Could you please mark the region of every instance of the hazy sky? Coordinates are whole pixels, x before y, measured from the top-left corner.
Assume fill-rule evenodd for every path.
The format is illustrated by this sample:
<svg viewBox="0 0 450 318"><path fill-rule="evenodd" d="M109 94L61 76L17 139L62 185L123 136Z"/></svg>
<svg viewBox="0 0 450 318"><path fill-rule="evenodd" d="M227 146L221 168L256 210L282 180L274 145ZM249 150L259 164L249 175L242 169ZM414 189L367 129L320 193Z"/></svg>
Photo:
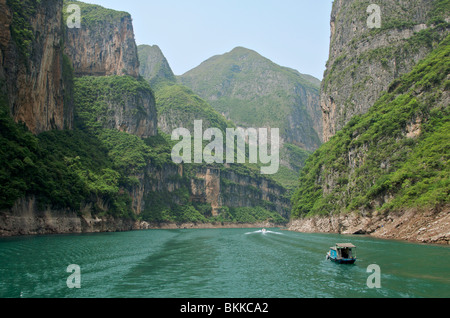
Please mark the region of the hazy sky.
<svg viewBox="0 0 450 318"><path fill-rule="evenodd" d="M137 44L159 45L175 74L180 75L195 67L212 56L229 52L238 45L254 50L278 64L296 69L302 73L309 74L322 80L329 51L330 31L330 19L332 0L125 0L85 0L84 2L98 4L108 8L129 12L132 16Z"/></svg>

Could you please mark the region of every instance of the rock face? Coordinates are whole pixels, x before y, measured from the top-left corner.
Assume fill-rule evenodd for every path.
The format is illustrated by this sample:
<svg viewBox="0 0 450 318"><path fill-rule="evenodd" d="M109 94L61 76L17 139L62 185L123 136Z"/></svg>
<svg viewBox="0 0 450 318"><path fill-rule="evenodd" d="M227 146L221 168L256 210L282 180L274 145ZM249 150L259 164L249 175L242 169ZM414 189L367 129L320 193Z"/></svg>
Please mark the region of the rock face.
<svg viewBox="0 0 450 318"><path fill-rule="evenodd" d="M161 195L166 202L182 205L186 199L190 202L210 205L213 217L219 215L223 207L233 208L248 207L264 207L279 214L288 220L290 212L290 201L287 195L287 190L268 179L251 176L231 170L211 166L207 167L203 166L185 167L183 165L167 164L161 167L148 166L145 172L137 177L140 181L133 191L133 207L136 215L146 214L146 210L151 209L151 205L155 197ZM179 194L185 192L186 198Z"/></svg>
<svg viewBox="0 0 450 318"><path fill-rule="evenodd" d="M81 7L81 28L67 28L65 52L72 62L76 85L77 93L81 97L76 99L78 103L76 106L78 111L95 102L102 105L101 109L95 114L97 122L101 124L103 128L114 129L136 135L143 138L148 138L157 134L157 115L155 99L151 87L139 78L139 58L133 30L132 19L129 13L104 8L100 6L70 1L65 1L63 10L67 11L67 6L73 3Z"/></svg>
<svg viewBox="0 0 450 318"><path fill-rule="evenodd" d="M425 213L412 209L398 213L394 213L387 215L375 215L370 217L366 217L356 214L339 215L330 217L314 217L297 220L292 221L289 226L289 230L307 233L332 233L348 235L369 235L380 238L406 240L415 242L435 244L450 244L450 211L448 207L440 211L429 211Z"/></svg>
<svg viewBox="0 0 450 318"><path fill-rule="evenodd" d="M134 39L134 34L131 16L127 13L108 9L93 5L66 1L65 6L73 3L79 5L81 9L81 28L68 28L66 40L65 53L71 58L76 76L82 76L89 75L94 76L127 75L138 77L139 73L139 62L137 52L137 46Z"/></svg>
<svg viewBox="0 0 450 318"><path fill-rule="evenodd" d="M440 181L449 179L449 170L447 162L448 152L441 147L449 137L448 112L450 97L448 90L449 46L449 6L440 1L380 1L382 24L380 29L367 30L366 8L370 3L363 1L334 1L332 17L332 33L329 65L322 86L322 107L324 111L324 135L327 142L313 154L301 174L297 189L293 197L292 229L300 231L312 231L354 234L371 234L383 237L435 243L448 243L448 186Z"/></svg>
<svg viewBox="0 0 450 318"><path fill-rule="evenodd" d="M416 33L433 26L427 23L434 17L435 2L426 0L406 1L393 1L385 0L377 2L381 10L381 29L370 29L367 22L370 15L367 10L372 1L342 0L335 0L331 15L331 40L329 57L321 91L320 102L323 113L323 138L325 143L340 130L356 115L364 114L374 103L388 87L393 80L410 71L418 62L429 54L433 48L432 42L437 39L428 36L428 41L418 37Z"/></svg>
<svg viewBox="0 0 450 318"><path fill-rule="evenodd" d="M73 120L73 111L70 101L64 101L65 90L70 90L70 84L65 80L63 72L64 63L63 52L62 1L54 0L42 1L38 4L28 1L21 2L0 0L0 75L1 93L7 95L12 115L17 122L24 122L31 131L36 134L53 129L59 129L72 128Z"/></svg>
<svg viewBox="0 0 450 318"><path fill-rule="evenodd" d="M64 210L58 211L50 209L44 210L38 208L35 197L25 198L18 201L10 211L0 214L0 237L16 236L23 235L42 235L55 234L78 233L90 233L109 232L126 231L140 229L140 223L130 220L117 219L110 217L93 217L90 213L86 213L80 216L78 212Z"/></svg>

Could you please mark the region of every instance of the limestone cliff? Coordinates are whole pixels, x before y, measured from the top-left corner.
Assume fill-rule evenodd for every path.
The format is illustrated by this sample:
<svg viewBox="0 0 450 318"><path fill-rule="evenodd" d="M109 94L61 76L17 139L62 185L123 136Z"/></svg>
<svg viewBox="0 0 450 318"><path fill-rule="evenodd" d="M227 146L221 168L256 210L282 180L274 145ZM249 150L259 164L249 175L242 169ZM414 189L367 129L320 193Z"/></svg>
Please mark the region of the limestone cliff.
<svg viewBox="0 0 450 318"><path fill-rule="evenodd" d="M64 1L64 8L65 14L69 5L74 4L80 6L81 18L81 27L66 28L66 39L65 52L72 62L75 79L76 110L75 119L87 120L91 126L98 125L104 128L114 129L136 135L143 138L148 138L157 134L157 116L155 99L152 89L146 82L139 78L139 62L136 42L134 36L131 14L77 1ZM95 107L91 104L96 103Z"/></svg>
<svg viewBox="0 0 450 318"><path fill-rule="evenodd" d="M427 0L401 1L382 0L376 2L380 9L381 28L369 28L368 20L373 12L367 9L374 2L367 0L336 0L333 4L331 16L331 38L329 58L321 90L320 101L323 113L323 137L326 142L346 125L354 115L365 114L368 110L388 87L391 82L411 70L417 63L431 52L437 43L445 37L447 28L440 23L445 20L450 21L445 12L445 1L431 1Z"/></svg>
<svg viewBox="0 0 450 318"><path fill-rule="evenodd" d="M66 61L63 57L64 32L62 26L62 1L56 0L45 0L38 3L31 1L0 0L0 93L6 95L9 103L11 113L16 122L24 122L34 134L54 129L72 128L73 110L70 100L65 98L65 92L70 90L70 84L65 77L64 73Z"/></svg>
<svg viewBox="0 0 450 318"><path fill-rule="evenodd" d="M17 6L24 3L13 0L0 0L0 34L1 56L0 80L2 87L0 98L1 143L0 167L0 235L17 235L90 232L140 229L146 221L158 223L181 223L186 222L204 224L213 217L215 222L241 223L243 212L238 208L259 209L258 221L285 221L291 210L285 187L243 166L227 167L214 167L174 164L171 160L171 144L165 135L158 134L156 106L152 88L138 73L139 66L131 21L128 14L74 1L82 10L81 29L66 29L66 12L60 0L25 1L27 11ZM223 128L229 125L208 105L199 104L196 109L216 126ZM11 102L11 112L17 120L23 120L38 136L31 134L9 116L3 95ZM30 23L25 26L25 32L14 32L14 16L18 13ZM190 91L181 90L176 96L192 98ZM175 109L176 105L168 105L168 109ZM67 109L66 105L73 105L73 109ZM42 133L55 128L62 129Z"/></svg>
<svg viewBox="0 0 450 318"><path fill-rule="evenodd" d="M97 76L120 75L129 75L137 78L139 74L139 62L137 52L137 46L134 39L134 34L132 20L130 14L76 1L64 1L65 8L72 3L80 6L81 12L81 28L68 28L66 40L65 53L71 58L74 68L76 76L82 76L86 75Z"/></svg>
<svg viewBox="0 0 450 318"><path fill-rule="evenodd" d="M313 154L301 174L298 187L293 197L293 229L347 233L366 233L386 237L433 242L448 243L450 191L449 143L450 135L450 95L449 91L450 69L450 34L440 41L443 34L448 34L448 23L443 19L439 19L439 24L417 34L410 44L429 42L434 49L407 73L387 85L386 91L364 114L355 116L332 138ZM373 91L368 88L363 94L372 95ZM450 10L447 1L446 13Z"/></svg>
<svg viewBox="0 0 450 318"><path fill-rule="evenodd" d="M243 208L253 208L262 207L283 217L287 220L290 214L290 203L286 189L269 179L222 166L184 165L176 165L171 162L159 167L149 165L143 173L136 177L141 181L133 190L133 208L136 214L148 219L165 223L170 222L170 216L176 209L190 204L208 210L209 217L218 217L224 214L224 209Z"/></svg>

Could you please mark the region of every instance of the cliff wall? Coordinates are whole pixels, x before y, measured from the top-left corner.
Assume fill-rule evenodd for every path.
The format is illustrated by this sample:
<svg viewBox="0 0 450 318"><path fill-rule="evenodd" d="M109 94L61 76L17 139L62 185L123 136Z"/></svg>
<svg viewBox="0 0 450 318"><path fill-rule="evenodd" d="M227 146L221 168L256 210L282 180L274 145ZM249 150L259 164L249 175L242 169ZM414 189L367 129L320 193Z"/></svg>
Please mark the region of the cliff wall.
<svg viewBox="0 0 450 318"><path fill-rule="evenodd" d="M98 6L75 1L64 1L65 8L71 4L79 5L81 10L81 28L68 28L67 31L65 51L72 61L76 77L88 75L93 76L126 75L134 77L139 77L139 62L137 52L137 46L134 39L134 33L132 21L130 14L123 12L108 9Z"/></svg>
<svg viewBox="0 0 450 318"><path fill-rule="evenodd" d="M448 242L449 187L450 169L448 165L449 115L450 96L448 88L450 61L449 15L450 9L447 1L380 1L385 26L378 29L365 30L366 17L360 15L369 4L364 1L335 1L333 8L330 59L322 89L322 104L327 122L325 135L328 141L313 154L301 174L297 189L293 197L292 229L306 231L371 234L382 237L444 243Z"/></svg>
<svg viewBox="0 0 450 318"><path fill-rule="evenodd" d="M346 125L354 116L365 114L368 110L389 86L392 81L411 71L416 64L430 53L438 42L444 38L447 33L447 26L442 27L441 21L450 21L441 5L442 1L417 0L411 1L392 1L388 0L376 1L380 8L381 28L369 28L368 21L370 14L366 11L373 1L356 1L336 0L333 4L331 16L331 37L329 58L321 89L320 103L323 113L323 137L326 142Z"/></svg>
<svg viewBox="0 0 450 318"><path fill-rule="evenodd" d="M64 33L63 28L62 1L56 0L45 0L38 3L32 1L0 0L0 75L1 93L7 96L12 116L16 122L24 122L29 129L35 134L54 129L72 128L73 122L73 109L70 101L64 98L65 92L70 90L70 83L66 80L64 72L66 61L63 57Z"/></svg>
<svg viewBox="0 0 450 318"><path fill-rule="evenodd" d="M64 1L65 6L72 3L81 6L81 29L68 29L65 24L67 13L61 1L43 0L38 4L30 1L30 11L10 10L5 1L1 0L0 6L7 9L0 16L1 69L2 91L11 103L11 112L17 121L24 121L37 136L22 131L12 121L8 114L1 114L7 126L0 136L0 141L7 145L8 154L0 157L1 162L10 161L5 170L0 168L0 180L10 180L1 186L1 198L13 192L14 200L4 200L0 214L0 236L18 235L117 231L148 228L149 224L141 220L164 224L173 223L206 224L209 217L231 221L233 215L225 213L228 208L259 208L270 214L260 222L289 217L290 205L285 189L273 181L245 170L199 166L176 165L170 161L171 146L157 131L157 118L155 98L151 86L138 76L139 65L130 14L73 1ZM29 27L34 33L27 41L14 39L12 33L13 17L17 12L28 15ZM48 113L52 105L63 113ZM228 126L227 121L219 121L221 129ZM210 109L201 107L209 119ZM25 136L19 138L14 137L18 130ZM47 108L43 110L40 103L43 99ZM24 150L22 155L17 155L17 149ZM29 103L19 104L19 100L29 101ZM12 0L7 3L21 4ZM46 131L55 129L63 131Z"/></svg>

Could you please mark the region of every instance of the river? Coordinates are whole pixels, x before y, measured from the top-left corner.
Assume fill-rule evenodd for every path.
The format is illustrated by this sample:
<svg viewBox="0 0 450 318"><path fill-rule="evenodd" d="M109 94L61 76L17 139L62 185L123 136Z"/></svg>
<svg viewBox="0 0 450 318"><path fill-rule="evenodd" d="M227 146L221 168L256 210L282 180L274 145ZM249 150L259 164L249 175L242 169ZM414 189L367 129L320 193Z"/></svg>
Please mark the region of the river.
<svg viewBox="0 0 450 318"><path fill-rule="evenodd" d="M380 298L450 298L450 246L421 245L404 242L384 240L361 236L347 236L323 234L304 234L273 229L264 235L256 229L200 229L194 230L155 230L115 233L0 238L0 298ZM339 265L326 260L326 254L331 245L350 242L357 246L357 261L355 265ZM379 288L369 288L367 283L373 272L366 271L371 264L379 265ZM78 265L79 272L67 272L68 265ZM78 283L80 288L69 288L70 283Z"/></svg>

